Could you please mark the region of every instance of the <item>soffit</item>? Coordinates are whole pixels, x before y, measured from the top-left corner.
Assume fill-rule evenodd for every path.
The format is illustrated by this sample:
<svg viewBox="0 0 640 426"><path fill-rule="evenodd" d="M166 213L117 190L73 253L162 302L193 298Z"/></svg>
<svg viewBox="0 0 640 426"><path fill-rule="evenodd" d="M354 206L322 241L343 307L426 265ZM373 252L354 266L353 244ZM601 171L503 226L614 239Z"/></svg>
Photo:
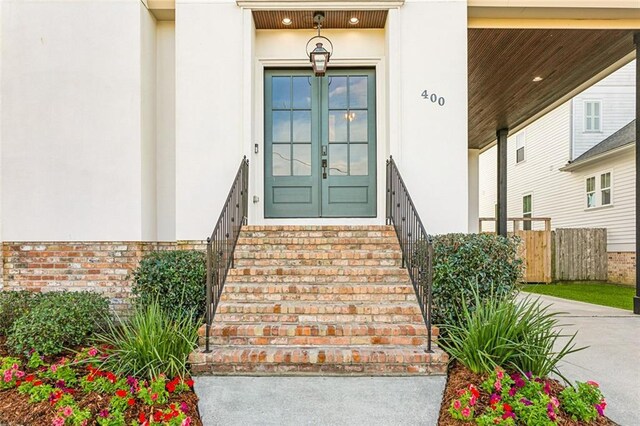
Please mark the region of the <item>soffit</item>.
<svg viewBox="0 0 640 426"><path fill-rule="evenodd" d="M497 129L508 128L514 132L572 97L587 84L595 83L594 76L603 77L630 60L630 54L634 53L633 30L540 29L468 29L468 102L469 148L482 149L495 142ZM536 83L532 81L535 76L543 77L542 81Z"/></svg>
<svg viewBox="0 0 640 426"><path fill-rule="evenodd" d="M313 23L314 10L254 10L253 15L256 29L313 29L315 24ZM354 29L371 28L384 28L387 16L387 10L330 10L325 12L325 19L322 25L323 29L340 28L350 28ZM352 26L349 22L349 18L356 16L359 20L358 24ZM290 18L292 22L291 25L283 25L282 20L286 17Z"/></svg>

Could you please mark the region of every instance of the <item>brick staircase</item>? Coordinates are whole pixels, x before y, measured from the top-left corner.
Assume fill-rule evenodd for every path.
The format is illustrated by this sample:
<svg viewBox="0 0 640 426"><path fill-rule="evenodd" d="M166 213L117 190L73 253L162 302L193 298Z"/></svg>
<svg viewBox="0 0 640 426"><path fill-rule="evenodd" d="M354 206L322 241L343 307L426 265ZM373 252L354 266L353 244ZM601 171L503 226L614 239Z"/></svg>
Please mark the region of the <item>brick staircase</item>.
<svg viewBox="0 0 640 426"><path fill-rule="evenodd" d="M426 352L427 332L407 270L401 268L401 251L392 227L383 226L246 226L242 231L236 249L236 267L230 271L210 332L211 353L203 353L202 347L191 355L192 371L203 374L290 375L300 374L335 375L422 375L445 374L448 356L434 344L432 353ZM200 329L200 344L204 346L205 326Z"/></svg>

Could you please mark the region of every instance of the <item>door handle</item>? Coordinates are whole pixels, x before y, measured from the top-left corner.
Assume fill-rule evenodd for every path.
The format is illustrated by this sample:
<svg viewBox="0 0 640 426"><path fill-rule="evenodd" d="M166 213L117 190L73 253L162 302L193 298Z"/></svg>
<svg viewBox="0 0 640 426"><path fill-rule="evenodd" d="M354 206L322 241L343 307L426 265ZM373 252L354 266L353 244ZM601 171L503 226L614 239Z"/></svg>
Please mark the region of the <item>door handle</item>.
<svg viewBox="0 0 640 426"><path fill-rule="evenodd" d="M327 179L327 170L328 164L327 159L322 159L322 166L323 170L322 173L322 177L323 179Z"/></svg>

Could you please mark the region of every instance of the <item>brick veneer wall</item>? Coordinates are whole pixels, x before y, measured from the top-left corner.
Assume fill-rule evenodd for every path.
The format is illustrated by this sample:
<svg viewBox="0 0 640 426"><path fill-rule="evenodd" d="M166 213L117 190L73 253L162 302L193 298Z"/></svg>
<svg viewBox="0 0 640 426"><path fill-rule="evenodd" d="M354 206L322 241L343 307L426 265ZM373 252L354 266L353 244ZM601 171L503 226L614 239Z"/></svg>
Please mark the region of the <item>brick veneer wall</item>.
<svg viewBox="0 0 640 426"><path fill-rule="evenodd" d="M635 280L636 256L635 252L608 252L608 281L618 283L635 285Z"/></svg>
<svg viewBox="0 0 640 426"><path fill-rule="evenodd" d="M0 289L5 290L20 290L24 289L39 292L62 290L86 290L97 291L109 298L113 309L123 313L128 309L131 292L131 273L146 252L158 250L193 249L204 250L206 242L200 241L180 241L178 242L7 242L2 244L3 278Z"/></svg>

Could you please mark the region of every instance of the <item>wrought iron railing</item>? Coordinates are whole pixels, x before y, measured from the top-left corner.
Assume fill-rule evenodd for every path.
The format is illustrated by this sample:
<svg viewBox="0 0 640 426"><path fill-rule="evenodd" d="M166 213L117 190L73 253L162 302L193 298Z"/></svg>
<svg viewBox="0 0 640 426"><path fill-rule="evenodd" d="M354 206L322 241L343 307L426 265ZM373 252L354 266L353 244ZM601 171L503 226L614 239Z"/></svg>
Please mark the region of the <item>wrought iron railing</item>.
<svg viewBox="0 0 640 426"><path fill-rule="evenodd" d="M428 338L427 349L431 353L432 302L433 262L433 248L432 239L425 229L394 160L390 156L386 166L386 220L388 225L393 225L402 250L402 266L407 268L410 277L416 294L427 329Z"/></svg>
<svg viewBox="0 0 640 426"><path fill-rule="evenodd" d="M244 156L234 180L219 218L211 235L207 240L206 262L207 266L206 291L206 311L205 316L206 324L205 351L209 352L210 329L229 269L233 268L235 248L242 226L247 224L248 198L248 159Z"/></svg>

